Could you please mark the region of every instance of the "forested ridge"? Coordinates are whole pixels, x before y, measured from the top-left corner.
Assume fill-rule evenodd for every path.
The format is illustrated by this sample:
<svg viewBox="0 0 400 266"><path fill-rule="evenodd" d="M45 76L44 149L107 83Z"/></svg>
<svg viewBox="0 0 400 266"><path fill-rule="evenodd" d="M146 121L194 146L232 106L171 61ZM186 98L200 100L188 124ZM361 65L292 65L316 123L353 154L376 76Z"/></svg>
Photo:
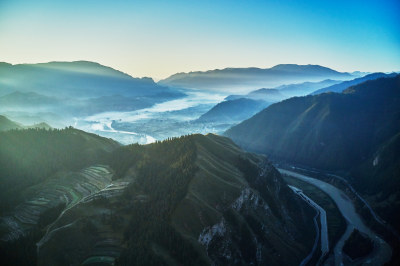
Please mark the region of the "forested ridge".
<svg viewBox="0 0 400 266"><path fill-rule="evenodd" d="M195 164L196 156L196 147L194 141L194 136L171 139L144 146L132 145L121 148L113 153L111 165L118 169L127 169L120 164L128 165L129 161L135 165L136 178L126 190L124 194L124 200L131 203L131 218L125 233L125 240L127 244L127 248L118 262L123 265L162 265L166 263L154 253L154 246L159 246L173 255L175 260L184 265L201 265L205 263L190 243L177 232L170 224L171 216L177 205L187 193L187 188L197 169ZM141 194L146 198L141 202L137 202ZM121 156L128 159L120 160Z"/></svg>
<svg viewBox="0 0 400 266"><path fill-rule="evenodd" d="M0 132L0 171L1 175L0 192L0 214L14 206L16 202L20 201L23 193L24 189L43 181L59 171L71 171L78 170L86 166L104 161L106 153L119 146L114 140L107 139L69 127L64 129L35 129L13 130Z"/></svg>
<svg viewBox="0 0 400 266"><path fill-rule="evenodd" d="M227 243L236 260L249 264L254 263L261 257L264 262L270 259L276 262L298 262L310 244L307 227L310 211L304 203L293 197L291 191L284 184L278 172L261 157L243 152L227 138L211 135L190 135L145 145L136 144L121 146L111 140L71 128L59 130L30 129L4 132L0 134L1 173L5 180L2 184L3 212L13 211L11 207L28 198L29 187L35 186L34 194L42 191L49 179L64 182L60 178L79 177L80 171L89 166L103 164L113 171L113 183L121 185L121 193L109 194L106 189L91 200L83 200L63 215L53 227L54 231L37 252L36 245L46 233L46 229L60 214L66 206L63 201L41 213L37 223L24 236L0 246L0 252L6 265L26 265L37 261L39 265L80 263L103 254L114 259L117 265L164 265L168 264L197 265L232 262L234 258L226 258L220 250ZM199 234L205 234L210 227L222 220L228 235L221 237L215 236L210 244L217 248L208 250L209 246L199 240ZM97 243L103 243L103 236L119 244L96 249ZM240 199L246 207L235 209L233 203ZM277 252L294 253L292 257L279 257ZM266 171L261 174L260 163L265 166ZM260 257L255 254L261 244ZM268 232L262 230L263 226L271 228ZM287 236L286 230L290 230L291 238ZM260 203L253 206L254 198Z"/></svg>

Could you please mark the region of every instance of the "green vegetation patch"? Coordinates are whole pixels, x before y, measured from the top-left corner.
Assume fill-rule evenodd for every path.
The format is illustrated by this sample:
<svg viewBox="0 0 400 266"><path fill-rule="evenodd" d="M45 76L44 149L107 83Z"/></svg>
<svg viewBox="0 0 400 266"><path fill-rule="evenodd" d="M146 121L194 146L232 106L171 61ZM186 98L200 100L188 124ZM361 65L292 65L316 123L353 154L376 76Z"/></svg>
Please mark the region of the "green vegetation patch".
<svg viewBox="0 0 400 266"><path fill-rule="evenodd" d="M0 170L2 179L0 183L0 215L14 207L25 198L25 189L41 183L49 179L56 177L56 173L63 171L76 171L93 164L96 164L105 160L107 152L116 148L119 144L109 139L107 139L72 128L61 129L63 130L53 129L48 130L44 129L11 130L4 132L0 132Z"/></svg>
<svg viewBox="0 0 400 266"><path fill-rule="evenodd" d="M125 240L127 244L127 250L121 254L119 261L124 265L163 265L166 254L181 265L205 265L204 260L189 240L185 239L180 233L176 231L170 223L171 216L180 201L186 196L189 184L198 169L195 163L196 159L196 147L194 142L195 136L173 139L144 146L132 145L122 148L115 152L111 165L119 166L117 174L121 178L133 165L136 173L135 181L130 184L122 197L128 202L135 201L130 210L131 215L129 224L125 232ZM138 194L147 196L146 201L140 202L135 199ZM159 247L155 250L163 250L164 257L154 251L154 246ZM117 160L123 156L129 163L122 163Z"/></svg>

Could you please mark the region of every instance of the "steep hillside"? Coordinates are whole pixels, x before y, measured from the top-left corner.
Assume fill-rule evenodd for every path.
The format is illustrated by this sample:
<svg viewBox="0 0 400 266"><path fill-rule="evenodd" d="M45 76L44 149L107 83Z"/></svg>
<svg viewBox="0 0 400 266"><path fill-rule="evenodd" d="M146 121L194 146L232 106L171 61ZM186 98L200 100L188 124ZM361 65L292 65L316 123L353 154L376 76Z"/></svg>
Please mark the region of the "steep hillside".
<svg viewBox="0 0 400 266"><path fill-rule="evenodd" d="M31 129L29 128L38 129L52 129L52 127L46 123L45 122L41 122L36 124L30 125L25 126L13 121L2 115L0 115L0 132L2 131L6 131L16 129Z"/></svg>
<svg viewBox="0 0 400 266"><path fill-rule="evenodd" d="M276 88L277 89L284 95L287 97L303 96L307 95L316 90L321 88L325 88L325 87L334 85L343 82L340 80L335 80L328 79L318 82L306 82L297 84L293 84L283 85Z"/></svg>
<svg viewBox="0 0 400 266"><path fill-rule="evenodd" d="M198 120L200 122L204 122L237 123L249 118L266 107L271 104L271 103L260 100L255 100L243 98L239 98L239 99L223 101L224 102L219 103L206 113L201 116Z"/></svg>
<svg viewBox="0 0 400 266"><path fill-rule="evenodd" d="M0 157L1 175L2 179L0 185L0 215L6 211L11 209L25 197L24 190L42 182L57 172L62 171L78 170L82 168L98 162L108 153L120 145L114 141L71 128L60 130L55 129L53 130L33 128L24 130L13 130L4 132L0 132Z"/></svg>
<svg viewBox="0 0 400 266"><path fill-rule="evenodd" d="M243 152L228 139L212 135L193 135L142 146L132 145L120 148L113 153L109 161L111 168L116 169L113 185L107 190L91 197L72 208L54 223L51 229L39 243L38 265L61 264L80 264L87 265L97 262L104 262L125 265L168 265L172 264L191 265L261 264L280 265L298 265L311 249L314 236L314 229L308 225L312 224L313 211L290 190L283 181L280 175L263 157ZM114 185L114 191L124 191L118 194L110 193Z"/></svg>
<svg viewBox="0 0 400 266"><path fill-rule="evenodd" d="M370 154L372 148L393 136L400 130L398 101L400 93L399 84L400 76L393 78L385 78L367 82L350 88L341 94L323 94L315 96L300 97L292 98L270 106L250 119L228 130L226 134L242 146L251 150L261 151L275 157L285 158L296 162L333 170L338 169L346 169L359 162ZM335 158L330 157L335 153Z"/></svg>
<svg viewBox="0 0 400 266"><path fill-rule="evenodd" d="M278 65L269 69L251 68L231 68L212 70L204 72L177 73L159 82L159 84L175 87L191 88L238 92L244 92L256 87L273 87L290 83L297 83L309 81L321 81L327 79L339 79L344 80L349 79L353 76L347 73L341 73L328 68L316 65Z"/></svg>
<svg viewBox="0 0 400 266"><path fill-rule="evenodd" d="M400 148L400 132L391 138L379 145L369 157L359 165L352 169L351 174L359 179L355 180L357 187L367 195L367 199L374 208L381 216L385 220L389 222L399 233L400 231Z"/></svg>
<svg viewBox="0 0 400 266"><path fill-rule="evenodd" d="M36 244L46 231L62 212L74 206L84 198L103 189L111 183L113 171L105 165L96 165L108 159L107 154L121 145L112 140L71 128L61 130L32 128L26 129L11 130L4 132L0 132L0 254L2 265L36 265ZM47 127L44 123L36 127Z"/></svg>
<svg viewBox="0 0 400 266"><path fill-rule="evenodd" d="M397 75L397 73L388 74L380 73L373 73L362 77L347 81L342 82L334 85L319 89L310 94L315 95L327 92L335 92L340 93L351 86L353 86L364 82L369 80L373 80L384 77L393 77Z"/></svg>
<svg viewBox="0 0 400 266"><path fill-rule="evenodd" d="M349 88L341 94L334 93L294 98L272 105L248 120L228 130L225 135L230 137L244 148L266 154L273 158L321 169L351 173L353 177L352 181L363 193L373 196L381 195L373 200L385 205L385 199L391 198L393 204L385 210L385 218L398 227L398 223L393 223L393 214L400 210L399 195L400 189L398 163L399 154L398 145L398 135L400 131L400 75L390 78L383 78L365 82Z"/></svg>
<svg viewBox="0 0 400 266"><path fill-rule="evenodd" d="M10 120L6 117L2 115L0 115L0 131L5 131L13 129L18 129L23 127L19 124Z"/></svg>
<svg viewBox="0 0 400 266"><path fill-rule="evenodd" d="M252 91L245 95L230 95L225 98L225 100L234 100L242 98L250 99L255 100L263 100L269 102L276 102L286 98L278 89L269 89L264 88Z"/></svg>
<svg viewBox="0 0 400 266"><path fill-rule="evenodd" d="M225 98L226 100L230 100L242 98L247 98L255 100L263 100L269 102L277 102L291 97L300 96L305 96L318 89L333 85L342 82L338 80L332 80L328 79L318 82L307 82L283 85L273 88L264 88L252 91L244 95L230 95Z"/></svg>

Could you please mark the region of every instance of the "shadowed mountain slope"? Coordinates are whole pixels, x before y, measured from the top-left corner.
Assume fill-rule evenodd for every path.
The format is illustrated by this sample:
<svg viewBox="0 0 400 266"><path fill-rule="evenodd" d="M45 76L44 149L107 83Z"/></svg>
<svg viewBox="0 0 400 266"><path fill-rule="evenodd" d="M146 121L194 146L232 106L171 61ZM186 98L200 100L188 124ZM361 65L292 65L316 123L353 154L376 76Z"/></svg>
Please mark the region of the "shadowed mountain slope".
<svg viewBox="0 0 400 266"><path fill-rule="evenodd" d="M346 81L323 88L322 88L311 93L313 95L314 95L327 92L335 92L340 93L351 86L353 86L364 82L369 80L373 80L384 77L393 77L397 75L397 73L388 74L382 73L373 73L362 77L347 81Z"/></svg>
<svg viewBox="0 0 400 266"><path fill-rule="evenodd" d="M246 149L266 154L275 159L321 169L333 171L344 171L351 174L353 184L365 194L371 195L371 200L377 208L379 212L399 230L398 216L400 204L398 200L400 188L398 161L400 154L398 147L398 135L400 131L400 75L390 78L382 78L365 82L349 88L342 93L329 93L312 96L292 98L270 106L251 118L228 130L225 134ZM391 201L390 208L385 204L390 197Z"/></svg>
<svg viewBox="0 0 400 266"><path fill-rule="evenodd" d="M246 98L256 100L263 100L269 102L276 102L292 97L301 96L305 96L309 94L317 89L324 88L334 84L341 83L341 81L328 79L318 82L306 82L293 84L283 85L273 88L263 88L256 90L254 90L244 95L230 95L225 98L227 100L232 100L242 98Z"/></svg>
<svg viewBox="0 0 400 266"><path fill-rule="evenodd" d="M0 131L5 131L13 129L18 129L23 127L19 124L10 120L6 117L2 115L0 115Z"/></svg>
<svg viewBox="0 0 400 266"><path fill-rule="evenodd" d="M103 196L91 198L77 205L62 216L53 226L51 232L40 241L38 257L39 265L56 264L62 257L65 264L78 263L88 264L94 261L106 260L124 265L160 265L171 264L194 265L258 264L283 265L298 265L311 249L313 241L314 229L308 225L312 223L313 211L287 187L280 175L263 157L243 152L227 138L210 135L193 135L147 145L131 145L119 148L113 152L109 161L110 168L116 169L113 184L125 183L122 195L104 191Z"/></svg>
<svg viewBox="0 0 400 266"><path fill-rule="evenodd" d="M71 128L60 130L32 128L33 129L15 130L11 130L4 132L0 132L0 158L1 174L2 180L0 186L1 203L0 214L10 209L24 197L24 190L29 187L42 182L52 175L59 171L76 170L86 166L90 165L104 157L104 153L109 152L120 145L112 140L99 137L99 136Z"/></svg>
<svg viewBox="0 0 400 266"><path fill-rule="evenodd" d="M255 100L243 98L239 98L239 99L223 101L224 102L219 103L206 113L201 116L197 121L202 122L214 122L237 123L249 118L266 107L271 104L267 102L260 100Z"/></svg>

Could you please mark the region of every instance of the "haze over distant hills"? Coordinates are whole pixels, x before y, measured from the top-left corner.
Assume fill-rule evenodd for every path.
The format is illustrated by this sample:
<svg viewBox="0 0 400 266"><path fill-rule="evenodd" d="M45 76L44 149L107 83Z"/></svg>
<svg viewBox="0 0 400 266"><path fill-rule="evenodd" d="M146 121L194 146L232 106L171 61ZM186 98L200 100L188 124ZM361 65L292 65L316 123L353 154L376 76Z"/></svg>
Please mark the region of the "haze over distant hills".
<svg viewBox="0 0 400 266"><path fill-rule="evenodd" d="M159 95L160 97L175 96L176 92L164 87L158 85L150 78L134 78L126 74L111 68L93 62L81 61L73 62L54 62L35 64L25 64L13 65L5 63L0 63L0 86L2 86L3 94L8 91L34 92L48 96L65 97L92 97L116 95L133 96L138 96Z"/></svg>
<svg viewBox="0 0 400 266"><path fill-rule="evenodd" d="M44 122L36 123L38 124L28 125L22 125L14 121L13 121L2 115L0 115L0 132L3 131L7 131L15 129L51 129L51 126Z"/></svg>
<svg viewBox="0 0 400 266"><path fill-rule="evenodd" d="M240 98L238 99L224 101L218 104L206 113L201 116L197 121L202 122L215 122L232 124L240 122L252 116L266 107L272 103L261 100L256 100L244 98Z"/></svg>
<svg viewBox="0 0 400 266"><path fill-rule="evenodd" d="M178 73L158 82L160 84L175 87L191 88L230 92L248 92L256 88L269 87L275 87L285 84L307 82L317 82L329 79L345 80L353 78L352 74L339 72L328 68L317 65L307 65L281 64L268 69L254 68L229 68L213 70L201 72Z"/></svg>
<svg viewBox="0 0 400 266"><path fill-rule="evenodd" d="M44 120L57 126L63 126L70 125L74 118L90 115L101 112L114 111L131 111L146 108L158 103L183 97L185 94L177 90L158 85L150 78L135 78L114 69L93 62L81 61L74 62L54 62L35 64L25 64L13 65L5 63L0 63L0 112L18 121L25 123L35 123Z"/></svg>
<svg viewBox="0 0 400 266"><path fill-rule="evenodd" d="M11 120L4 116L0 115L0 131L6 131L8 130L21 128L21 125Z"/></svg>
<svg viewBox="0 0 400 266"><path fill-rule="evenodd" d="M252 91L244 95L230 95L225 98L226 101L222 102L200 117L199 120L207 118L205 121L233 121L237 122L244 121L271 104L292 97L309 95L310 93L317 94L325 92L341 92L351 86L364 82L364 81L376 79L382 77L394 77L396 74L373 73L361 78L356 78L348 81L330 80L326 80L319 82L308 82L278 86L278 87L270 89L264 88Z"/></svg>
<svg viewBox="0 0 400 266"><path fill-rule="evenodd" d="M287 98L298 96L304 96L318 89L327 87L336 84L343 82L339 80L332 80L328 79L318 82L307 82L291 84L282 85L274 88L263 88L251 91L249 93L242 95L230 95L226 97L226 100L229 100L241 98L245 98L257 100L262 100L271 102L275 102L280 101Z"/></svg>
<svg viewBox="0 0 400 266"><path fill-rule="evenodd" d="M317 90L312 93L313 95L322 93L327 92L337 92L339 93L351 86L359 84L365 81L377 79L383 77L393 77L399 74L397 73L388 74L382 73L372 73L365 76L351 80L342 82L334 85L323 88Z"/></svg>
<svg viewBox="0 0 400 266"><path fill-rule="evenodd" d="M381 78L364 82L346 89L343 93L326 93L313 96L299 97L292 98L270 106L251 118L228 130L225 134L246 149L266 154L275 159L319 169L351 173L350 181L361 191L370 197L372 204L380 214L400 232L400 218L398 214L400 210L400 205L398 200L400 188L399 174L400 154L399 144L400 124L400 74L394 77ZM386 205L388 199L390 204Z"/></svg>
<svg viewBox="0 0 400 266"><path fill-rule="evenodd" d="M264 88L252 91L244 95L230 95L225 98L225 101L221 102L200 117L197 121L202 122L212 122L227 123L232 125L247 119L251 117L271 104L291 97L292 96L301 96L306 95L318 88L340 83L340 81L334 80L325 80L320 82L307 82L296 84L284 85L271 89Z"/></svg>
<svg viewBox="0 0 400 266"><path fill-rule="evenodd" d="M230 95L225 98L225 100L234 100L242 98L250 99L255 100L263 100L265 101L276 102L286 98L278 89L270 89L263 88L256 90L252 91L247 94L243 95Z"/></svg>

